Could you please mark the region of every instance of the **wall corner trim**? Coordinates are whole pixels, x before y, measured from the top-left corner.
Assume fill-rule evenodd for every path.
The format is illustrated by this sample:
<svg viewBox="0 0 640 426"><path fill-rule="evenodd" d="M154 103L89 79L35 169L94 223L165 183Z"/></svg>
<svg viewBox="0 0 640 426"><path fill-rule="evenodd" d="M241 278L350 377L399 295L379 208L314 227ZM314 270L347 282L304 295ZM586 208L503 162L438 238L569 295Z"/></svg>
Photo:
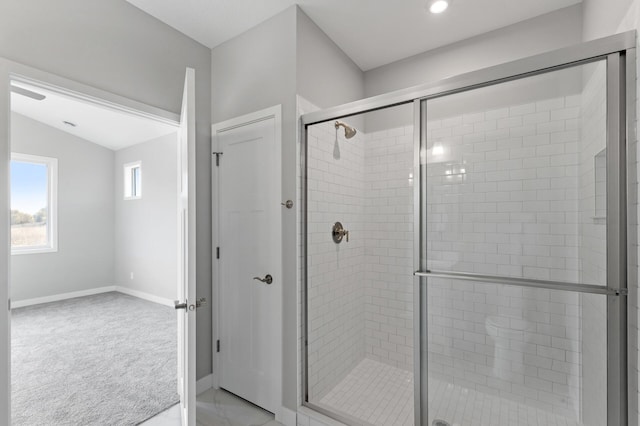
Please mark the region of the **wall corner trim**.
<svg viewBox="0 0 640 426"><path fill-rule="evenodd" d="M210 374L196 381L196 394L199 395L204 392L212 388L213 388L213 384L214 380L213 374Z"/></svg>
<svg viewBox="0 0 640 426"><path fill-rule="evenodd" d="M295 411L291 410L286 407L282 406L276 414L276 420L286 426L297 426L297 414Z"/></svg>

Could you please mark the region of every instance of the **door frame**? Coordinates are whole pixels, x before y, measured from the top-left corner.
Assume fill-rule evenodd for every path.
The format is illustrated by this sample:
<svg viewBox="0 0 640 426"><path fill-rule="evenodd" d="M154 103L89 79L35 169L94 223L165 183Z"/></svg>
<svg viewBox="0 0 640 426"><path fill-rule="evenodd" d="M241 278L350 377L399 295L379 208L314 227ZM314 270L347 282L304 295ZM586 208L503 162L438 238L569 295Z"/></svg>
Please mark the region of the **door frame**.
<svg viewBox="0 0 640 426"><path fill-rule="evenodd" d="M635 344L638 340L636 301L638 289L637 238L637 193L636 174L635 157L638 142L636 136L636 31L633 30L441 80L375 96L335 107L302 115L300 119L301 130L302 240L302 345L300 353L302 366L301 389L302 405L347 424L355 424L350 419L314 404L308 399L308 349L305 343L308 335L308 223L307 141L309 126L394 106L413 104L414 123L414 201L414 361L414 408L416 425L427 426L428 399L427 344L426 292L426 276L437 276L437 271L426 270L426 229L421 229L421 219L425 214L425 188L420 187L423 171L420 163L421 143L424 137L421 127L423 109L420 102L474 89L545 73L599 60L605 60L607 65L607 148L611 155L607 155L607 204L614 210L607 213L607 286L568 285L561 289L606 294L609 300L607 311L607 390L608 426L623 426L637 411L637 377L629 378L628 371L633 372L638 368ZM512 280L533 288L535 280ZM464 274L458 274L476 282L480 277Z"/></svg>
<svg viewBox="0 0 640 426"><path fill-rule="evenodd" d="M217 341L220 337L220 276L219 259L216 258L216 247L220 247L220 223L219 219L220 193L218 185L219 177L219 170L216 164L217 159L214 153L219 151L218 135L227 131L273 118L275 126L276 162L273 166L282 171L282 105L276 105L265 109L212 124L211 158L212 218L212 295L213 301L212 312L213 352L212 356L213 388L219 389L219 372L222 367L222 358L216 350ZM278 325L273 341L276 346L275 353L277 361L276 376L276 403L277 409L275 415L276 421L281 421L283 416L282 393L283 386L282 381L283 324L282 320L283 298L283 285L280 285L277 291L277 302L274 308L274 315L273 319ZM280 263L274 272L275 276L283 277L282 254L282 238L276 241L280 255ZM282 199L282 173L277 186L278 198ZM279 233L282 237L282 225ZM219 161L224 161L223 155Z"/></svg>
<svg viewBox="0 0 640 426"><path fill-rule="evenodd" d="M4 348L0 353L0 412L6 413L3 420L0 416L0 423L10 424L11 416L10 386L11 352L10 275L11 254L10 245L9 219L8 215L10 204L9 170L11 145L10 134L10 116L11 112L10 101L10 84L12 80L21 81L62 93L72 95L78 99L102 105L126 113L165 123L175 127L177 132L180 127L180 114L162 109L45 71L0 57L0 84L4 85L4 90L0 91L0 221L7 226L0 226L0 272L0 299L0 304L7 307L6 313L0 314L0 347ZM195 182L196 171L189 169L189 182ZM177 262L182 253L178 253Z"/></svg>

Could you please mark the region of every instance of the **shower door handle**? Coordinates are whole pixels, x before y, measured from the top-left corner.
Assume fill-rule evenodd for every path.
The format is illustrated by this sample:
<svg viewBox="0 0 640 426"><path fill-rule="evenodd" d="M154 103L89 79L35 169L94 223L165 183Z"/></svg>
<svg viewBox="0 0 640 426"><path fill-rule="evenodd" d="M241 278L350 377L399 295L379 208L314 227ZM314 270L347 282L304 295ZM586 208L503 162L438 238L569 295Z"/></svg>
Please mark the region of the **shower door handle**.
<svg viewBox="0 0 640 426"><path fill-rule="evenodd" d="M269 285L270 283L271 285L273 281L273 277L269 274L267 274L264 279L259 277L255 277L252 279L260 281Z"/></svg>

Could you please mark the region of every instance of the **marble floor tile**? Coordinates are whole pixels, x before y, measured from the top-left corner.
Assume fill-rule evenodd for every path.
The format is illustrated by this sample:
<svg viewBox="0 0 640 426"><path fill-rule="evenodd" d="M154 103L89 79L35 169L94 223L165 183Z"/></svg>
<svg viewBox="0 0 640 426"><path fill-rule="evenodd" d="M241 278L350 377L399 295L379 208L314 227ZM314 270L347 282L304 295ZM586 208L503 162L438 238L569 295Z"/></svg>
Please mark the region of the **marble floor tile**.
<svg viewBox="0 0 640 426"><path fill-rule="evenodd" d="M181 419L179 405L174 405L168 409L145 421L140 425L149 426L179 426L181 423Z"/></svg>
<svg viewBox="0 0 640 426"><path fill-rule="evenodd" d="M196 422L198 426L283 426L274 420L274 415L228 392L221 390L211 389L197 396ZM143 426L180 426L180 412L177 405L140 424Z"/></svg>

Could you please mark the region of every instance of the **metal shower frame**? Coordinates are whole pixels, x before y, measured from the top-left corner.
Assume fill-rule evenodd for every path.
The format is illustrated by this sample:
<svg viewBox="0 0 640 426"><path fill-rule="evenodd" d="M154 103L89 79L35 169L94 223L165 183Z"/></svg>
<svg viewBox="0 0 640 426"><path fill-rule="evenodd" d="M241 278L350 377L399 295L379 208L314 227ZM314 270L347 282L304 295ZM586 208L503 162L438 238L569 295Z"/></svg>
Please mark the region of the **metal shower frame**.
<svg viewBox="0 0 640 426"><path fill-rule="evenodd" d="M628 312L629 287L634 298L637 290L636 233L636 203L638 199L635 170L636 134L636 30L615 35L442 80L434 84L421 85L302 115L300 157L302 185L302 252L301 273L302 329L301 361L302 371L302 405L349 425L360 424L355 421L308 402L307 293L308 275L307 131L309 126L354 115L412 103L414 107L414 232L418 232L414 241L414 402L416 425L428 426L427 315L427 277L432 276L475 281L504 283L509 285L601 294L607 296L607 426L622 426L628 424L630 407L637 379L628 377L629 352L635 352L628 345L628 341L637 342L637 338L628 334L629 317L635 312ZM607 111L607 215L606 219L607 269L607 282L606 286L436 271L428 271L426 263L426 186L422 184L425 170L420 163L420 150L426 139L422 123L426 122L427 100L551 72L597 61L606 61Z"/></svg>

